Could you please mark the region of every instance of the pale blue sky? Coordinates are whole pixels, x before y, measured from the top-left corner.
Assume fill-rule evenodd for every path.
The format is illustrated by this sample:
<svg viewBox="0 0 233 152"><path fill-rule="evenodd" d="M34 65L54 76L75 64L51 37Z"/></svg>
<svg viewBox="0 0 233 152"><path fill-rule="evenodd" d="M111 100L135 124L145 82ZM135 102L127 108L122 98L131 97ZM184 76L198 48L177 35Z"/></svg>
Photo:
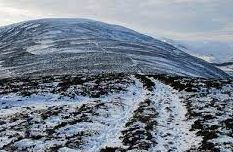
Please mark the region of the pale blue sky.
<svg viewBox="0 0 233 152"><path fill-rule="evenodd" d="M233 0L0 0L0 25L5 25L25 20L49 17L67 17L88 18L102 21L110 23L119 24L149 35L162 37L166 37L174 39L186 39L195 40L206 39L224 41L233 41Z"/></svg>

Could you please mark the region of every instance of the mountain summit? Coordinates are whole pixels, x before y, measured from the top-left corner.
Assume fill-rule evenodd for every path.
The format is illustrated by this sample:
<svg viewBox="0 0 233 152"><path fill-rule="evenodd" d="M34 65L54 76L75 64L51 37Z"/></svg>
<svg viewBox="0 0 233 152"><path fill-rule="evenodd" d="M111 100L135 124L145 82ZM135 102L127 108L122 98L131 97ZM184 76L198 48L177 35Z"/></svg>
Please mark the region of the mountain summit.
<svg viewBox="0 0 233 152"><path fill-rule="evenodd" d="M164 42L123 27L85 19L42 19L18 23L0 28L0 73L1 77L10 77L30 75L53 75L103 73L134 73L157 74L171 74L183 76L201 77L208 78L228 78L227 74L204 61L187 54L173 46Z"/></svg>

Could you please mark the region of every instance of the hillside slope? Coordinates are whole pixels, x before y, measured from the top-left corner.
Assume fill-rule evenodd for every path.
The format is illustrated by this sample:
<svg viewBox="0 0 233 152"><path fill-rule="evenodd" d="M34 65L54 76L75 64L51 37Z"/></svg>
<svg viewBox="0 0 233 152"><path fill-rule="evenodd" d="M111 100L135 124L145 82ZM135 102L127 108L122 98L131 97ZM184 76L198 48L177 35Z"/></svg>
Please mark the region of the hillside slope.
<svg viewBox="0 0 233 152"><path fill-rule="evenodd" d="M0 28L0 73L1 77L11 77L29 75L59 75L70 74L109 73L142 73L165 74L173 74L185 76L189 76L211 78L228 78L227 74L206 62L197 58L191 56L185 53L171 45L123 27L85 19L42 19L32 21L24 22Z"/></svg>

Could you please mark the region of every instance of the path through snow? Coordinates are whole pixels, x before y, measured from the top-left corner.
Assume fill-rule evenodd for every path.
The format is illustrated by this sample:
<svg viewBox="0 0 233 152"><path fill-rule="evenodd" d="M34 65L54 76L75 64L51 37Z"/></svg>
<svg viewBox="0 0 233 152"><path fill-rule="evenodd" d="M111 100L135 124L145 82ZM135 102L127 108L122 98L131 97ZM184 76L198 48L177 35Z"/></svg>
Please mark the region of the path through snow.
<svg viewBox="0 0 233 152"><path fill-rule="evenodd" d="M188 131L192 128L191 127L192 122L189 122L185 116L187 112L186 108L185 107L182 103L180 98L179 97L179 92L175 90L171 87L160 82L156 80L155 82L154 80L155 86L153 99L155 106L155 107L158 113L157 121L158 125L155 131L155 136L157 144L153 149L153 151L162 151L162 152L171 150L174 151L185 151L189 149L194 146L197 146L200 142L201 139L197 138L194 132Z"/></svg>
<svg viewBox="0 0 233 152"><path fill-rule="evenodd" d="M129 119L135 113L133 113L138 107L139 103L143 102L146 98L147 92L147 90L144 90L143 87L142 83L134 77L131 78L135 81L135 85L133 85L128 88L128 92L124 94L117 94L103 100L102 102L105 103L107 102L112 103L116 103L120 104L111 107L111 105L108 110L109 116L108 118L99 117L95 123L99 123L100 121L103 125L104 124L101 129L100 136L93 136L86 140L88 141L92 141L85 145L84 144L84 149L85 149L89 152L94 152L98 151L103 148L108 147L124 147L121 142L120 138L121 132L124 129L125 125ZM93 127L97 127L95 126L93 125Z"/></svg>
<svg viewBox="0 0 233 152"><path fill-rule="evenodd" d="M0 105L0 120L5 123L0 124L0 129L4 130L0 132L0 149L4 150L21 149L35 151L44 151L56 148L60 151L81 150L88 152L96 152L107 147L129 149L129 147L133 148L138 147L148 149L153 152L159 151L163 152L170 151L185 151L197 146L201 140L195 136L195 132L189 131L193 122L188 121L185 115L187 111L180 98L178 92L169 86L164 84L157 80L145 78L152 81L155 85L152 90L143 88L143 83L133 76L129 78L135 82L128 86L127 91L123 92L110 94L99 98L80 97L76 99L72 99L59 98L59 95L45 93L43 97L38 94L34 94L29 97L25 97L19 96L15 97L10 94L1 96L0 101L5 104L8 104L9 108L5 109ZM149 148L145 147L146 140L149 140ZM9 143L1 142L8 137ZM14 113L8 113L10 110L14 110ZM123 142L124 138L128 142ZM126 139L130 136L131 140ZM123 130L126 130L124 135ZM56 145L54 148L54 141Z"/></svg>

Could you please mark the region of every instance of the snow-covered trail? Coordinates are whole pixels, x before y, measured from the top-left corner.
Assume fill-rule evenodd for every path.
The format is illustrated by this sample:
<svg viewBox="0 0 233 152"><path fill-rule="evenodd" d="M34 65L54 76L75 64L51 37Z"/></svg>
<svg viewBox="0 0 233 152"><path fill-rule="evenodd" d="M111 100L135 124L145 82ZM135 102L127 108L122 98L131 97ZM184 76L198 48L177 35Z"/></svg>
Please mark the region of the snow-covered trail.
<svg viewBox="0 0 233 152"><path fill-rule="evenodd" d="M151 78L145 76L140 78L136 76L132 76L128 79L132 80L124 92L114 93L98 98L83 97L79 96L73 99L65 98L59 99L60 95L56 94L46 93L42 95L38 94L34 94L29 97L13 96L13 94L5 95L0 98L0 102L4 103L0 109L0 119L6 123L1 125L0 129L6 129L0 133L0 149L8 150L12 148L21 149L25 149L33 151L45 151L54 148L54 141L57 145L56 147L60 152L76 150L74 151L97 152L103 150L109 150L106 148L121 148L127 151L142 150L154 152L178 151L183 152L197 146L201 141L200 137L196 137L195 132L189 131L193 122L189 121L185 116L187 112L186 108L179 97L179 92L175 90L171 87ZM144 86L154 84L153 89ZM9 105L9 109L4 109L5 104ZM13 138L17 132L17 141ZM12 118L16 118L16 122L12 122ZM21 127L21 132L18 131L18 127ZM7 143L3 142L8 137ZM30 123L26 123L29 119ZM115 87L118 84L114 83ZM148 83L150 79L151 83Z"/></svg>
<svg viewBox="0 0 233 152"><path fill-rule="evenodd" d="M110 107L108 110L109 112L109 117L107 118L100 117L97 121L98 123L100 122L104 124L102 130L101 128L100 136L92 136L92 137L88 139L89 138L85 139L88 141L92 141L82 147L89 152L94 152L99 151L103 148L108 147L124 147L122 143L120 138L121 134L121 131L124 129L125 125L129 119L133 116L135 110L138 108L139 104L145 100L147 96L148 92L147 90L143 89L143 84L138 80L134 77L130 77L134 80L135 84L135 85L130 86L130 88L128 88L128 92L125 94L118 94L109 98L107 98L101 102L117 103L118 102L121 106L117 108L115 108L120 105L116 105L116 107ZM97 127L93 125L93 130Z"/></svg>
<svg viewBox="0 0 233 152"><path fill-rule="evenodd" d="M159 151L163 152L168 151L185 151L191 148L192 147L196 147L201 141L201 139L197 138L194 132L188 131L192 128L191 127L192 122L189 122L185 116L187 112L187 111L180 98L179 99L178 91L175 90L171 87L160 82L156 80L153 82L155 83L154 96L153 95L152 99L154 102L155 107L158 113L158 118L157 116L156 120L158 124L155 131L154 131L157 144L156 145L153 149L152 151Z"/></svg>

